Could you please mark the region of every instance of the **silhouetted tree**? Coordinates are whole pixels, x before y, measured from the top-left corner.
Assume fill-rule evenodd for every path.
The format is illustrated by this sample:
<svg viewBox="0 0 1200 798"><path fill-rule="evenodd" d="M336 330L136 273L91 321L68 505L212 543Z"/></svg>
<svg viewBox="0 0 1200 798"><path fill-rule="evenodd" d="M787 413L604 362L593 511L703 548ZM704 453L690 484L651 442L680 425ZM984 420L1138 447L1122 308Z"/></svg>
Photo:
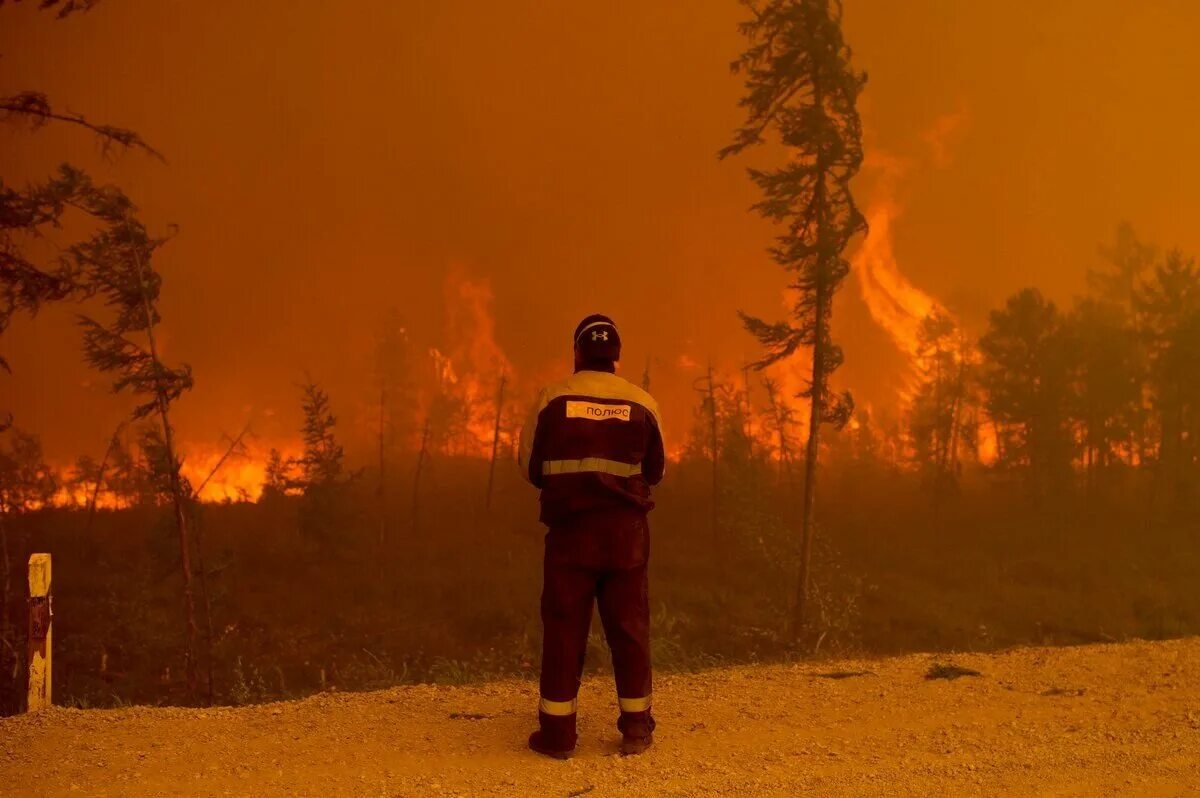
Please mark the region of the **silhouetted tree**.
<svg viewBox="0 0 1200 798"><path fill-rule="evenodd" d="M1072 394L1072 414L1078 422L1086 483L1089 493L1094 489L1098 473L1122 459L1122 449L1128 449L1131 433L1139 423L1138 412L1141 402L1141 384L1139 364L1139 345L1131 325L1129 312L1117 304L1088 299L1079 303L1066 320L1067 332L1075 361L1074 384Z"/></svg>
<svg viewBox="0 0 1200 798"><path fill-rule="evenodd" d="M795 410L783 395L777 382L770 378L764 378L763 384L767 397L767 412L763 420L763 430L769 434L774 446L778 463L778 473L781 483L790 472L793 455L796 448L793 434L797 423Z"/></svg>
<svg viewBox="0 0 1200 798"><path fill-rule="evenodd" d="M1137 306L1144 320L1143 333L1148 343L1150 363L1150 384L1159 430L1158 475L1170 502L1179 502L1189 489L1189 475L1194 478L1194 470L1200 457L1200 274L1193 259L1174 249L1155 267L1153 279L1148 282L1138 299Z"/></svg>
<svg viewBox="0 0 1200 798"><path fill-rule="evenodd" d="M699 402L694 411L692 424L683 451L683 458L691 460L712 462L714 449L717 453L717 464L738 467L746 462L753 454L747 432L748 426L744 395L733 383L722 379L714 373L710 391L707 374L697 381Z"/></svg>
<svg viewBox="0 0 1200 798"><path fill-rule="evenodd" d="M113 389L117 392L127 390L144 400L132 410L134 420L156 415L158 427L143 434L141 445L160 494L171 498L178 536L185 609L185 671L188 696L194 696L196 687L194 647L197 628L192 584L191 551L187 503L191 500L190 488L180 473L181 461L174 442L174 432L170 417L171 406L193 383L190 367L173 368L165 364L159 354L156 328L160 321L158 301L162 278L153 268L151 258L166 239L151 237L136 216L132 204L114 189L110 189L112 203L124 211L88 240L71 246L67 254L84 293L100 297L113 314L106 326L88 316L80 316L85 360L99 371L116 374Z"/></svg>
<svg viewBox="0 0 1200 798"><path fill-rule="evenodd" d="M126 447L118 432L110 440L109 447L99 463L87 454L78 458L66 482L72 498L77 501L82 497L89 511L89 519L101 500L101 494L108 496L113 506L127 507L136 505L161 503L164 497L155 492L148 470L138 457Z"/></svg>
<svg viewBox="0 0 1200 798"><path fill-rule="evenodd" d="M1152 420L1147 393L1149 358L1148 337L1145 333L1143 315L1139 300L1144 289L1144 282L1151 277L1157 256L1156 247L1140 240L1128 222L1122 222L1117 228L1112 245L1100 246L1099 253L1105 264L1103 268L1089 270L1087 277L1093 297L1127 315L1128 325L1133 333L1133 348L1130 366L1138 386L1138 393L1126 414L1129 456L1130 462L1141 465L1150 457L1152 432L1149 428Z"/></svg>
<svg viewBox="0 0 1200 798"><path fill-rule="evenodd" d="M485 509L490 510L493 491L496 463L500 448L500 442L505 411L505 392L508 382L507 374L502 372L498 382L495 407L495 417L489 465L488 477L485 496Z"/></svg>
<svg viewBox="0 0 1200 798"><path fill-rule="evenodd" d="M39 10L51 10L55 12L57 17L61 19L78 12L85 12L99 4L102 0L35 0ZM4 6L8 0L0 0L0 9ZM15 5L23 0L12 0Z"/></svg>
<svg viewBox="0 0 1200 798"><path fill-rule="evenodd" d="M1135 309L1136 300L1142 289L1142 283L1152 270L1156 255L1154 247L1139 240L1131 225L1123 221L1117 228L1113 245L1100 247L1100 255L1106 265L1100 269L1089 269L1087 276L1088 284L1096 297L1132 313Z"/></svg>
<svg viewBox="0 0 1200 798"><path fill-rule="evenodd" d="M263 490L261 499L265 501L273 501L283 497L295 488L296 482L295 476L296 464L292 458L284 458L279 450L275 448L270 448L265 466Z"/></svg>
<svg viewBox="0 0 1200 798"><path fill-rule="evenodd" d="M1025 289L1008 299L1003 309L992 311L988 330L980 340L979 347L983 357L981 382L986 391L986 410L995 422L1002 444L999 448L999 463L1004 466L1024 468L1034 500L1041 500L1051 488L1063 487L1070 472L1073 446L1069 425L1071 367L1062 318L1054 304L1048 301L1035 289Z"/></svg>
<svg viewBox="0 0 1200 798"><path fill-rule="evenodd" d="M344 464L344 449L335 436L337 420L332 412L328 394L316 383L310 379L302 387L302 408L304 419L302 429L303 453L297 461L299 473L297 483L302 492L300 515L301 532L323 544L331 543L330 535L340 518L340 503L341 489L347 480Z"/></svg>
<svg viewBox="0 0 1200 798"><path fill-rule="evenodd" d="M697 410L696 424L693 428L689 446L693 453L701 453L710 461L711 485L710 508L710 532L715 540L718 534L720 495L719 463L721 454L719 431L717 392L718 386L714 379L713 367L710 363L704 376L697 378L693 384L695 390L700 394L701 402Z"/></svg>
<svg viewBox="0 0 1200 798"><path fill-rule="evenodd" d="M387 487L392 465L392 456L400 441L409 441L412 435L414 420L413 405L414 387L410 366L410 347L406 330L397 311L391 308L386 315L376 335L375 350L375 380L379 395L379 410L377 436L378 473L376 487L377 510L379 515L378 544L383 547L388 536Z"/></svg>
<svg viewBox="0 0 1200 798"><path fill-rule="evenodd" d="M866 408L857 408L853 418L846 428L849 434L850 442L850 449L855 465L877 467L883 464L882 450L884 445L884 440L871 411Z"/></svg>
<svg viewBox="0 0 1200 798"><path fill-rule="evenodd" d="M36 314L43 304L78 295L81 291L77 266L70 258L58 258L48 264L37 263L22 245L23 241L40 236L44 230L62 226L67 210L78 209L101 224L99 231L87 244L98 245L113 225L121 224L131 209L130 203L118 190L110 186L98 187L81 171L64 164L52 179L17 191L0 182L0 336L17 313ZM8 370L8 363L0 357L0 368Z"/></svg>
<svg viewBox="0 0 1200 798"><path fill-rule="evenodd" d="M969 428L972 420L969 413L971 376L971 355L965 339L954 320L944 312L936 310L921 321L917 334L917 359L918 381L908 413L908 434L913 457L924 482L933 491L935 511L939 505L945 490L957 484L961 446L972 441L974 436Z"/></svg>
<svg viewBox="0 0 1200 798"><path fill-rule="evenodd" d="M429 456L429 447L431 428L431 418L428 411L423 422L413 475L412 496L410 506L410 518L412 531L415 537L419 529L420 515L420 490L423 471Z"/></svg>
<svg viewBox="0 0 1200 798"><path fill-rule="evenodd" d="M208 571L205 558L204 525L204 507L200 500L206 487L231 459L247 457L247 452L244 441L251 429L248 424L237 436L228 439L228 446L200 483L190 494L195 498L191 505L196 554L196 561L204 613L205 673L205 700L209 705L213 702L215 694L215 666L213 652L214 634L213 610ZM245 489L240 489L244 501Z"/></svg>
<svg viewBox="0 0 1200 798"><path fill-rule="evenodd" d="M92 216L102 225L111 224L126 211L112 202L111 191L95 188L88 177L78 169L64 164L52 179L17 190L0 178L0 336L17 313L35 314L44 303L66 299L74 294L77 288L69 262L56 259L40 263L26 245L48 228L61 228L66 214L73 210ZM78 126L95 134L105 154L121 149L136 148L161 159L160 155L134 131L91 121L80 114L55 109L46 95L36 91L26 90L12 95L0 96L0 119L35 130L53 122ZM59 19L91 8L100 0L39 0L39 9L54 10ZM0 429L10 423L9 415L0 407ZM8 363L0 356L0 369L8 370Z"/></svg>
<svg viewBox="0 0 1200 798"><path fill-rule="evenodd" d="M329 396L317 383L310 380L302 386L302 409L304 418L302 433L304 448L299 464L305 489L337 482L343 477L344 448L337 442L334 432L338 421L331 411Z"/></svg>
<svg viewBox="0 0 1200 798"><path fill-rule="evenodd" d="M746 122L720 154L722 158L762 143L767 129L774 128L790 156L786 165L770 170L749 170L764 197L753 207L764 216L787 227L769 252L790 275L797 296L789 321L771 323L742 313L744 324L767 350L760 367L786 357L805 347L812 351L811 379L802 395L811 401L802 514L801 557L792 630L797 635L804 624L811 555L820 428L823 423L844 426L853 409L849 394L832 395L828 380L842 361L842 349L833 343L830 328L833 300L850 267L842 254L851 238L867 226L853 199L849 184L862 163L861 124L855 104L866 81L865 74L854 69L841 30L842 6L840 0L743 0L753 18L739 26L750 46L733 65L734 72L745 75L747 92L739 104L748 112Z"/></svg>

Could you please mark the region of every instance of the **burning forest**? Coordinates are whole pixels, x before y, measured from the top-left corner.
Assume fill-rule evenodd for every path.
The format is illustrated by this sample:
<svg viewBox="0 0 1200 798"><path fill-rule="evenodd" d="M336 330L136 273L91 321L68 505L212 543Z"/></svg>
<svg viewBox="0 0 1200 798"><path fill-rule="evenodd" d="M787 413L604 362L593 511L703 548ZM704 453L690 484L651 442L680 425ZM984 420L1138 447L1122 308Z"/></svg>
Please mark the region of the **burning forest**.
<svg viewBox="0 0 1200 798"><path fill-rule="evenodd" d="M942 52L954 68L940 68L924 38L960 25L980 37L1000 23L984 8L959 9L948 22L930 2L912 7L924 30L877 3L755 2L749 22L736 3L705 3L686 21L661 8L614 11L524 9L563 37L549 45L503 4L457 2L403 14L388 3L369 3L373 24L338 11L253 4L237 10L109 1L0 3L0 112L4 117L0 212L0 715L21 711L25 648L23 567L32 552L53 552L59 637L55 701L83 707L135 703L246 704L322 691L537 675L538 501L515 465L523 426L542 387L571 373L571 327L590 312L610 313L625 340L618 374L658 399L668 476L654 494L651 623L656 668L674 670L845 653L954 650L1190 635L1200 631L1200 274L1194 225L1200 164L1186 146L1195 120L1150 127L1152 101L1107 72L1102 92L1132 109L1117 115L1088 95L1014 128L1013 107L1054 93L1039 77L1064 56L1035 50L1013 87L995 76L993 47ZM245 53L205 70L200 30L229 27L239 53L296 14L270 65ZM783 69L774 51L799 14L817 14L803 30L829 38L821 59ZM1142 19L1131 48L1149 54L1180 28ZM1107 9L1087 23L1113 36L1134 12ZM1130 163L1096 155L1100 138L1138 152ZM666 26L674 56L664 60L650 31ZM1082 48L1071 56L1085 70L1098 56ZM497 38L515 38L521 53L498 52ZM94 76L60 65L96 62Z"/></svg>

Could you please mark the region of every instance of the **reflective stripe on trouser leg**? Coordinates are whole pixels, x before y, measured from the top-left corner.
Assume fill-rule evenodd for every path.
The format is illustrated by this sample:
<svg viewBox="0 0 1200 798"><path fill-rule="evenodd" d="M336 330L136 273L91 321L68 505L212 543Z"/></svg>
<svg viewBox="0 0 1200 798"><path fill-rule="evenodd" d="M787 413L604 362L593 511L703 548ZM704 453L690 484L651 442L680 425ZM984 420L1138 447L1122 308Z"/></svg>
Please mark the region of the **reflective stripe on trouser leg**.
<svg viewBox="0 0 1200 798"><path fill-rule="evenodd" d="M634 568L605 574L599 585L598 594L600 613L612 657L617 693L623 714L649 711L652 685L647 574L646 565Z"/></svg>
<svg viewBox="0 0 1200 798"><path fill-rule="evenodd" d="M618 697L620 711L627 713L636 713L648 711L651 707L651 696L648 695L644 697L632 698Z"/></svg>
<svg viewBox="0 0 1200 798"><path fill-rule="evenodd" d="M554 701L541 696L539 703L539 711L547 715L561 717L575 714L577 710L577 699L573 699L569 701Z"/></svg>
<svg viewBox="0 0 1200 798"><path fill-rule="evenodd" d="M555 556L555 551L548 546L544 566L544 580L541 607L544 634L539 695L541 699L539 705L542 730L550 734L557 740L556 744L566 748L573 747L576 740L575 732L577 699L594 599L594 578L587 572L574 567Z"/></svg>

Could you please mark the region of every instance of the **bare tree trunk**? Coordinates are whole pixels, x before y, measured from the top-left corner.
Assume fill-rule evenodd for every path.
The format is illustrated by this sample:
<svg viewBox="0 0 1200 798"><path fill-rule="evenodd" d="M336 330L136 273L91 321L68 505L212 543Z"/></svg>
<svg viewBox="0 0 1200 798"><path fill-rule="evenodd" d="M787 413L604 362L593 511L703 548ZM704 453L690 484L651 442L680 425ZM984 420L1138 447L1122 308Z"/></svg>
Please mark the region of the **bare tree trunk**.
<svg viewBox="0 0 1200 798"><path fill-rule="evenodd" d="M1003 463L1006 458L1006 452L1004 448L1004 441L1002 437L1000 424L993 415L988 418L992 422L993 434L995 440L996 458L999 463Z"/></svg>
<svg viewBox="0 0 1200 798"><path fill-rule="evenodd" d="M159 411L164 433L164 442L169 465L174 514L179 538L185 612L185 676L188 698L194 697L196 689L196 676L194 656L197 627L193 589L189 530L184 496L175 451L172 428L169 420L168 403L165 396L160 395Z"/></svg>
<svg viewBox="0 0 1200 798"><path fill-rule="evenodd" d="M749 458L753 458L754 442L752 434L752 420L751 387L749 376L752 365L746 362L741 369L743 376L745 405L744 432L747 443L747 454Z"/></svg>
<svg viewBox="0 0 1200 798"><path fill-rule="evenodd" d="M385 384L380 391L380 402L378 426L378 478L376 494L379 517L378 536L378 546L381 557L380 562L382 567L382 553L386 550L387 534L386 489L385 483L386 479L386 431L387 389Z"/></svg>
<svg viewBox="0 0 1200 798"><path fill-rule="evenodd" d="M812 540L815 530L815 501L819 446L819 431L824 412L824 329L826 322L826 302L823 287L818 287L816 307L816 337L813 348L810 417L805 456L805 468L801 520L801 555L797 582L791 634L793 641L798 640L805 627L809 600Z"/></svg>
<svg viewBox="0 0 1200 798"><path fill-rule="evenodd" d="M941 522L942 491L944 486L945 468L948 452L948 430L944 429L943 418L942 352L940 338L934 348L933 421L933 445L934 451L932 524L935 530L940 530Z"/></svg>
<svg viewBox="0 0 1200 798"><path fill-rule="evenodd" d="M175 519L179 541L185 612L185 680L189 699L194 698L196 687L194 653L197 628L194 598L193 594L190 544L187 515L178 461L176 457L173 431L169 418L169 399L160 385L156 390L157 409L162 425ZM158 355L154 324L155 317L144 275L144 264L140 256L135 254L138 270L139 286L146 316L146 331L151 357L157 367L161 362Z"/></svg>
<svg viewBox="0 0 1200 798"><path fill-rule="evenodd" d="M18 695L18 671L16 660L16 646L13 637L13 627L11 623L9 598L11 590L11 559L6 520L7 508L0 506L0 545L3 561L3 579L0 585L0 637L0 687L0 696L6 697ZM0 710L5 709L4 705L0 703Z"/></svg>
<svg viewBox="0 0 1200 798"><path fill-rule="evenodd" d="M207 704L212 705L214 698L214 677L213 646L214 634L210 593L208 588L207 573L204 556L203 535L203 523L198 518L195 527L195 538L198 574L205 622L205 674L206 682L205 699Z"/></svg>
<svg viewBox="0 0 1200 798"><path fill-rule="evenodd" d="M933 396L934 413L933 424L934 467L935 477L935 503L937 498L936 494L939 487L941 472L944 465L944 452L947 441L946 431L943 427L942 420L942 379L941 360L942 352L939 338L934 350L934 373Z"/></svg>
<svg viewBox="0 0 1200 798"><path fill-rule="evenodd" d="M966 351L960 344L959 359L959 367L956 380L951 419L951 435L949 447L949 464L951 472L958 477L959 449L959 439L962 420L962 408L965 400L966 382Z"/></svg>
<svg viewBox="0 0 1200 798"><path fill-rule="evenodd" d="M419 527L419 513L420 481L424 463L427 455L427 448L430 429L430 419L428 414L424 420L421 443L414 470L411 510L410 508L412 530L415 536Z"/></svg>
<svg viewBox="0 0 1200 798"><path fill-rule="evenodd" d="M203 523L198 510L195 527L195 538L198 574L204 613L205 631L206 703L210 705L214 702L214 663L213 652L214 632L211 596L207 582L208 573L204 558ZM201 492L220 470L234 451L238 449L250 428L248 423L222 455L194 492L198 503Z"/></svg>
<svg viewBox="0 0 1200 798"><path fill-rule="evenodd" d="M786 433L787 421L787 414L777 393L776 385L773 380L767 379L763 382L767 395L768 407L776 427L778 446L778 465L777 482L780 487L784 484L785 469L790 463L790 453L788 449Z"/></svg>
<svg viewBox="0 0 1200 798"><path fill-rule="evenodd" d="M507 379L506 375L502 373L500 378L496 402L496 412L494 430L485 501L485 508L490 511L494 480L495 467L497 458L503 407L504 395Z"/></svg>
<svg viewBox="0 0 1200 798"><path fill-rule="evenodd" d="M798 641L805 628L809 604L812 540L815 533L815 502L819 453L820 426L825 415L826 345L830 297L826 278L829 254L821 254L817 263L815 284L814 329L812 356L810 419L805 456L805 479L803 493L801 524L801 553L791 634L792 641ZM826 167L824 153L819 153L817 159L813 203L816 213L817 247L824 248L827 234ZM823 94L820 82L813 80L814 105L823 109Z"/></svg>
<svg viewBox="0 0 1200 798"><path fill-rule="evenodd" d="M707 371L707 399L710 418L710 446L712 473L711 531L715 541L718 537L718 520L719 486L718 453L719 442L718 435L713 369L710 360Z"/></svg>
<svg viewBox="0 0 1200 798"><path fill-rule="evenodd" d="M108 460L114 449L118 446L120 433L125 426L126 422L122 421L118 425L113 434L103 456L99 467L88 508L87 530L91 529L97 507L98 495L102 487Z"/></svg>
<svg viewBox="0 0 1200 798"><path fill-rule="evenodd" d="M1086 429L1084 437L1085 444L1084 453L1085 479L1085 499L1090 509L1094 496L1097 465L1096 461L1099 450L1096 414L1092 394L1088 389L1087 406L1085 412L1085 419Z"/></svg>

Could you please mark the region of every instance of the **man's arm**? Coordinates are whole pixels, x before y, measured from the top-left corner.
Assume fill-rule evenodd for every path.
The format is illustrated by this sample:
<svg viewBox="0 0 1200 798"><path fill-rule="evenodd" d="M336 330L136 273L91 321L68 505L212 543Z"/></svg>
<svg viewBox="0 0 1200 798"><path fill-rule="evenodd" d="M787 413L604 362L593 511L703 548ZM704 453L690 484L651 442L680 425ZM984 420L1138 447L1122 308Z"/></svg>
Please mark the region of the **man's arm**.
<svg viewBox="0 0 1200 798"><path fill-rule="evenodd" d="M656 485L662 480L665 473L665 451L661 431L656 415L648 415L648 437L647 448L642 466L643 476L651 486Z"/></svg>
<svg viewBox="0 0 1200 798"><path fill-rule="evenodd" d="M546 392L544 388L539 394L522 428L518 453L518 463L525 479L536 487L541 487L541 458L538 453L541 447L538 446L538 423L540 415L546 404Z"/></svg>

